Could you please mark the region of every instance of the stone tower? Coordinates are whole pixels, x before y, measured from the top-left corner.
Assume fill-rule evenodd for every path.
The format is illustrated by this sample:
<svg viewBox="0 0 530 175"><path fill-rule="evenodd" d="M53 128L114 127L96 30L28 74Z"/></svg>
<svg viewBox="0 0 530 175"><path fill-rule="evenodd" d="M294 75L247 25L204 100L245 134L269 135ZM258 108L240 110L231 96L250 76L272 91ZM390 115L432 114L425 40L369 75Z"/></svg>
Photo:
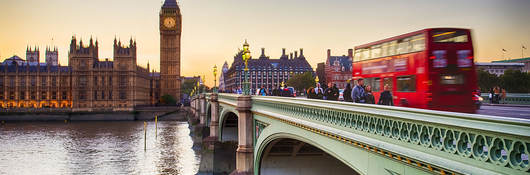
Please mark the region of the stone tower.
<svg viewBox="0 0 530 175"><path fill-rule="evenodd" d="M161 95L172 95L176 100L180 101L180 89L181 85L180 70L180 51L182 24L182 18L179 7L176 0L165 0L160 12L159 17L160 41L160 61Z"/></svg>
<svg viewBox="0 0 530 175"><path fill-rule="evenodd" d="M26 55L26 59L29 65L35 65L39 64L40 60L40 53L38 47L34 46L36 47L33 49L31 47L27 48Z"/></svg>
<svg viewBox="0 0 530 175"><path fill-rule="evenodd" d="M55 47L51 48L50 47L46 48L46 55L45 60L48 65L57 66L58 66L58 49Z"/></svg>

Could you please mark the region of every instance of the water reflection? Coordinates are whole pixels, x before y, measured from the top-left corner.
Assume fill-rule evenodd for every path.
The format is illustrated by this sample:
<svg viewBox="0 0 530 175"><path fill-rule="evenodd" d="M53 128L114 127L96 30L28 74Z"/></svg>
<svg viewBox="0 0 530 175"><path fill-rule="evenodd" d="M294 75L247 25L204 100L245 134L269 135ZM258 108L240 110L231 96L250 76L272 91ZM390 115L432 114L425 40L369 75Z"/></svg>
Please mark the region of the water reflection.
<svg viewBox="0 0 530 175"><path fill-rule="evenodd" d="M160 121L158 125L158 136L155 137L155 126L153 122L149 122L147 126L147 146L144 151L144 137L143 122L86 122L58 123L8 123L0 126L0 174L187 174L195 174L198 170L200 157L192 150L193 143L189 134L188 124L174 121Z"/></svg>

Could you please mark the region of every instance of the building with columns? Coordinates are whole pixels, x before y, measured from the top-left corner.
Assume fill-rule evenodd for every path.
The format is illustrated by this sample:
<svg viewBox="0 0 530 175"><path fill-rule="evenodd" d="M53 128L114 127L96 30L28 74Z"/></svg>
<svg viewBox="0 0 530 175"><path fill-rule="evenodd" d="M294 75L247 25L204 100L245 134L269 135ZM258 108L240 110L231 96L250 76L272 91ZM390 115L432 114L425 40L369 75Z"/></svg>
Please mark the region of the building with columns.
<svg viewBox="0 0 530 175"><path fill-rule="evenodd" d="M302 74L307 72L315 73L303 54L303 49L299 50L300 55L298 55L298 51L294 51L294 53L286 54L286 49L282 48L282 56L278 59L271 59L268 55L266 57L265 48L261 48L261 55L257 58L248 60L249 78L251 92L255 92L255 90L263 86L270 91L281 86L282 82L286 83L289 78L296 74ZM225 90L230 91L234 90L240 87L244 81L244 71L245 65L242 59L243 51L239 50L234 57L231 65L227 72L224 75ZM245 42L245 44L249 45Z"/></svg>

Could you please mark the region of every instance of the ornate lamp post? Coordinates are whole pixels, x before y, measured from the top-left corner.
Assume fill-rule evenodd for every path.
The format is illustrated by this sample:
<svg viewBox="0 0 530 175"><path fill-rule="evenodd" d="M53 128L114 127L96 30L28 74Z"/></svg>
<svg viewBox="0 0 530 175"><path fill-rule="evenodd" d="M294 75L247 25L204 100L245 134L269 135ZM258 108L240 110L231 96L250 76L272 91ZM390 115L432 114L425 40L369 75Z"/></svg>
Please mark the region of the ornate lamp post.
<svg viewBox="0 0 530 175"><path fill-rule="evenodd" d="M200 81L201 80L197 81L196 87L198 91L198 94L202 93L201 92L200 85Z"/></svg>
<svg viewBox="0 0 530 175"><path fill-rule="evenodd" d="M215 64L213 68L214 81L213 92L216 93L217 93L216 84L216 79L217 71L217 67Z"/></svg>
<svg viewBox="0 0 530 175"><path fill-rule="evenodd" d="M250 92L248 78L248 60L251 58L249 49L249 45L247 42L247 40L245 40L245 42L243 46L243 53L242 58L245 64L244 73L245 73L244 77L243 90L243 94L246 95L250 95Z"/></svg>
<svg viewBox="0 0 530 175"><path fill-rule="evenodd" d="M205 83L205 75L203 75L202 78L201 85L203 85L203 87L201 89L204 94L206 91L204 81Z"/></svg>

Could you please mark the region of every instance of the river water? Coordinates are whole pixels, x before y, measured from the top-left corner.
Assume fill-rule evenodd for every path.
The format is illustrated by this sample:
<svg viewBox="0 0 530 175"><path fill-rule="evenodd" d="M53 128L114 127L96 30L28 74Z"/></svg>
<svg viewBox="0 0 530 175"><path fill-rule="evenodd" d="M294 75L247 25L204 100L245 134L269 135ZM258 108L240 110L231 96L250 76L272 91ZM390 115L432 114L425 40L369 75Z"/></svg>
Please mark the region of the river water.
<svg viewBox="0 0 530 175"><path fill-rule="evenodd" d="M192 148L193 142L190 136L190 131L186 122L168 121L159 121L157 135L155 137L155 122L147 122L147 147L144 151L144 121L131 121L105 122L24 122L0 124L0 174L11 174L15 175L24 174L178 174L187 175L196 174L199 168L200 156Z"/></svg>

